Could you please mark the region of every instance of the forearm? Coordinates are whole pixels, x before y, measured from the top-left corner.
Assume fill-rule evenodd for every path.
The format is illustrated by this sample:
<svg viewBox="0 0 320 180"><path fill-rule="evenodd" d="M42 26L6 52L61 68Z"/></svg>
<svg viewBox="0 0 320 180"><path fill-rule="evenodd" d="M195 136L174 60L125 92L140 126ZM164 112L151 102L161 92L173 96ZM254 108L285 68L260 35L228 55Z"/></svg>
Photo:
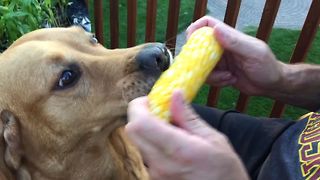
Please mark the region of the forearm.
<svg viewBox="0 0 320 180"><path fill-rule="evenodd" d="M280 84L279 82L279 87L269 94L268 96L285 103L297 106L313 111L320 109L320 65L302 64L285 64L283 70L283 77Z"/></svg>

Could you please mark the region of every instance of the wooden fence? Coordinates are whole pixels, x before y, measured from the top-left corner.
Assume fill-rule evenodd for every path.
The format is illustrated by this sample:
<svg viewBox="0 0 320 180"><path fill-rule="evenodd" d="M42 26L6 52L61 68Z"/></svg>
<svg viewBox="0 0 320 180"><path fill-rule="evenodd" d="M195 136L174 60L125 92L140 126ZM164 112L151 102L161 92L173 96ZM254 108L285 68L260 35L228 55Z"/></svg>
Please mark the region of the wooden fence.
<svg viewBox="0 0 320 180"><path fill-rule="evenodd" d="M303 62L315 37L320 21L320 0L313 0L299 38L289 63ZM256 37L266 42L268 41L277 15L281 0L266 0L260 23L257 32ZM175 47L176 42L176 38L171 38L177 35L179 11L180 7L180 0L169 0L168 18L166 32L166 43L169 48ZM130 47L136 45L136 29L137 7L137 0L127 0L127 38L127 46ZM109 17L110 23L110 48L117 48L119 45L119 17L118 0L110 0L110 13ZM157 0L146 0L147 4L146 27L145 42L150 42L155 41L155 33L157 4ZM94 6L95 30L98 40L103 44L104 36L103 31L103 11L102 0L94 0ZM235 27L237 20L241 4L241 0L228 0L224 21L231 26ZM193 22L206 14L207 0L195 0ZM209 106L216 107L220 89L216 87L211 87L209 92L207 104ZM236 105L236 109L241 112L247 111L246 110L249 98L251 98L241 92ZM272 111L270 114L271 117L280 117L284 110L285 104L276 101L273 106Z"/></svg>

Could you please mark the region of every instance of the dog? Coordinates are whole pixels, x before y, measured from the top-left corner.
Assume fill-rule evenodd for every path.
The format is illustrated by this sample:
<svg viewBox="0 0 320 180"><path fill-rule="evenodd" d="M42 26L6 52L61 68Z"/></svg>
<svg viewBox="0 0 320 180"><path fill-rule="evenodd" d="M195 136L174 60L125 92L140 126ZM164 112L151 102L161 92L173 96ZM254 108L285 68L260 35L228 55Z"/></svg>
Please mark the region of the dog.
<svg viewBox="0 0 320 180"><path fill-rule="evenodd" d="M128 102L137 97L146 95L149 91L161 73L169 67L172 57L165 45L158 43L149 43L126 49L107 49L97 42L94 36L78 27L70 27L68 28L55 28L36 30L21 37L0 55L0 132L1 136L0 147L0 180L7 180L15 179L24 180L60 180L64 179L73 180L95 180L104 179L119 180L150 179L138 150L130 141L123 130L127 120L126 115Z"/></svg>

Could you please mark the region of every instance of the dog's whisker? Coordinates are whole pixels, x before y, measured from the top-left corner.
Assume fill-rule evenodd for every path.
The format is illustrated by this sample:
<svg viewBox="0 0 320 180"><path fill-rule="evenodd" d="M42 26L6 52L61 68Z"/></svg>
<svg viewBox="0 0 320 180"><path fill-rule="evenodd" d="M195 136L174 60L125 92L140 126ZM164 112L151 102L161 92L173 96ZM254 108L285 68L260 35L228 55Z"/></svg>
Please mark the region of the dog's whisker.
<svg viewBox="0 0 320 180"><path fill-rule="evenodd" d="M178 37L176 36L171 36L173 37L168 37L170 38L166 39L165 43L167 44L167 42L171 41L173 39Z"/></svg>

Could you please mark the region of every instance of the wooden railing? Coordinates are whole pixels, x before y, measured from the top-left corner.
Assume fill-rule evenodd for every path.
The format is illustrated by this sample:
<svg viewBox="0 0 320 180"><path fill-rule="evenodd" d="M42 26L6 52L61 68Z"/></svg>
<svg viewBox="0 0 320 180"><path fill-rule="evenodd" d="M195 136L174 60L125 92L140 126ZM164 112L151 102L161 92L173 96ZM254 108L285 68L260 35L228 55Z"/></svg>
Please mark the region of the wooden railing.
<svg viewBox="0 0 320 180"><path fill-rule="evenodd" d="M320 0L313 0L296 46L291 58L290 63L303 62L315 37L320 21ZM281 0L267 0L265 4L261 19L256 36L258 38L266 42L268 41L277 15ZM169 0L168 18L166 32L166 43L169 48L175 47L176 42L176 38L177 33L180 4L181 0ZM127 46L130 47L136 45L137 0L127 0ZM119 19L118 0L110 0L110 13L109 17L110 25L110 48L115 48L119 47ZM150 42L155 41L155 37L157 5L157 0L147 0L145 42ZM96 36L103 45L104 41L103 16L102 0L94 0L94 12L95 24L94 22ZM224 21L231 26L235 27L237 20L241 4L241 0L228 0L228 2ZM194 21L205 15L207 7L207 0L195 0L193 20ZM220 89L216 87L210 87L207 103L208 106L216 107ZM236 105L236 109L241 112L245 112L247 107L248 103L250 97L241 92ZM273 117L280 117L282 114L285 106L286 105L276 101L273 106L270 116Z"/></svg>

